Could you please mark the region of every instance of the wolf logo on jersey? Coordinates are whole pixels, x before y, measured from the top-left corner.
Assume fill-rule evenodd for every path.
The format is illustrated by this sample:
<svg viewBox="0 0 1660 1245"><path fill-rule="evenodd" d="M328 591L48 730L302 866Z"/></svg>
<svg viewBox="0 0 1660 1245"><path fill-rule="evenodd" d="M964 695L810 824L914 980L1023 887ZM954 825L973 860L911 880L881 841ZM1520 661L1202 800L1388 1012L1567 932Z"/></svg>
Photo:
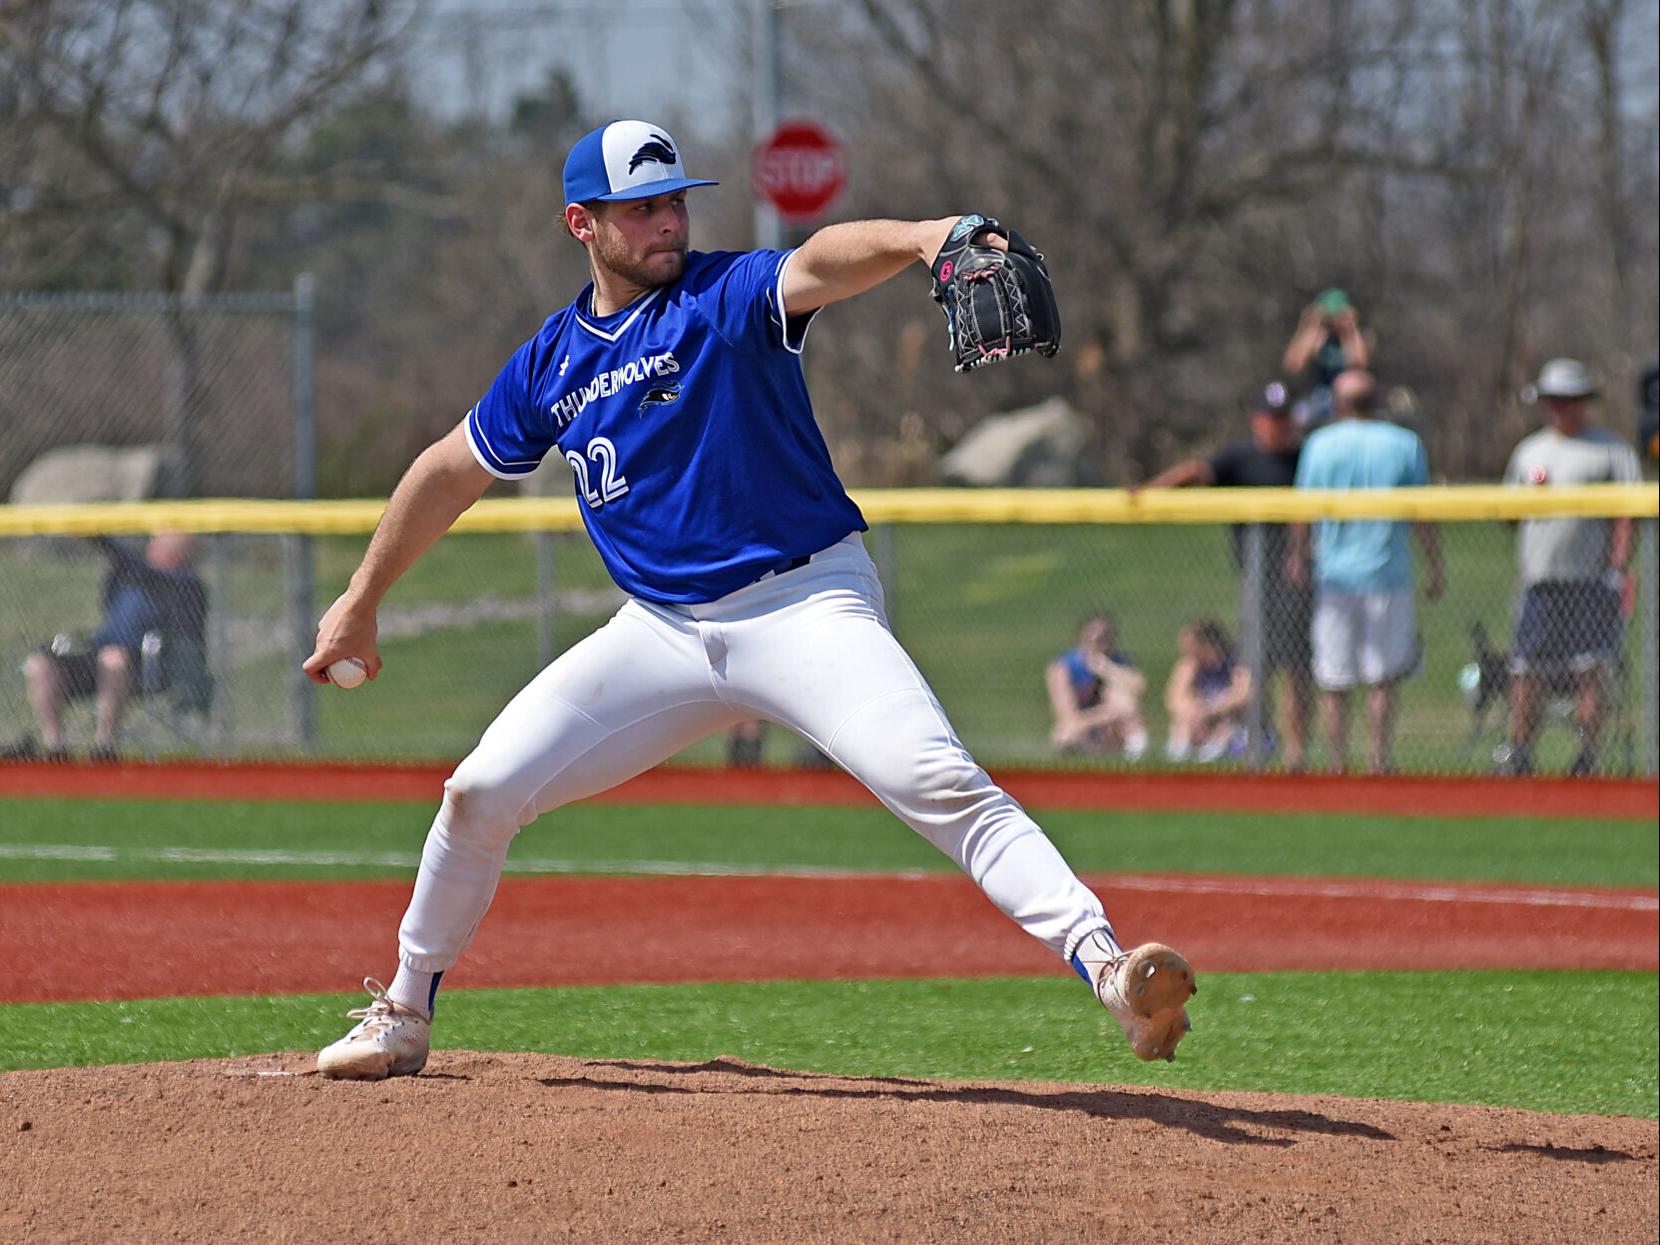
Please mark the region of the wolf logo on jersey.
<svg viewBox="0 0 1660 1245"><path fill-rule="evenodd" d="M650 388L639 404L638 410L642 413L651 406L666 405L677 401L680 396L680 387L678 383L655 385Z"/></svg>

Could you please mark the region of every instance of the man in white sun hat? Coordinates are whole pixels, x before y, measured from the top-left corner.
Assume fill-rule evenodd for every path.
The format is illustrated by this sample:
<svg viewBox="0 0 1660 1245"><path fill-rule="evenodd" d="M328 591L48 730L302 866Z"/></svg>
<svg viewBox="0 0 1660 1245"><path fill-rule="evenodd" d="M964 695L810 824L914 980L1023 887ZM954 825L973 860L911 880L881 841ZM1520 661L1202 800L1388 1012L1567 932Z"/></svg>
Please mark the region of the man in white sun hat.
<svg viewBox="0 0 1660 1245"><path fill-rule="evenodd" d="M1495 766L1501 772L1523 776L1534 770L1533 745L1547 688L1561 687L1574 695L1581 744L1569 772L1575 776L1595 773L1600 732L1609 697L1609 673L1621 646L1624 588L1634 541L1630 519L1565 517L1523 520L1518 527L1520 589L1511 659L1511 711L1507 742L1495 752ZM1565 487L1601 483L1634 483L1641 479L1636 451L1619 436L1590 422L1590 406L1598 392L1585 365L1574 358L1549 359L1523 397L1544 407L1547 425L1523 439L1513 451L1503 479L1518 487Z"/></svg>
<svg viewBox="0 0 1660 1245"><path fill-rule="evenodd" d="M685 175L678 146L664 128L641 121L614 121L581 139L566 160L562 226L587 249L593 282L523 344L457 428L420 455L397 487L350 587L323 617L307 672L321 682L331 662L357 656L377 676L376 608L388 589L496 479L526 476L551 452L571 463L585 528L627 600L610 623L566 651L510 702L446 783L398 938L396 975L360 1013L361 1023L318 1056L324 1077L368 1080L422 1070L440 978L458 961L492 900L512 839L538 817L617 785L707 736L757 718L791 728L870 788L884 805L958 864L997 907L1079 973L1143 1059L1170 1059L1186 1031L1193 972L1179 954L1157 943L1122 949L1095 894L1079 881L1041 830L965 751L928 685L887 627L881 583L860 539L866 522L839 482L814 417L799 359L813 315L923 263L943 290L966 271L973 286L947 315L960 367L1058 347L1058 312L1045 339L973 333L973 312L1037 255L1016 233L977 213L928 221L869 220L827 226L794 251L703 253L689 249L688 189L711 184Z"/></svg>

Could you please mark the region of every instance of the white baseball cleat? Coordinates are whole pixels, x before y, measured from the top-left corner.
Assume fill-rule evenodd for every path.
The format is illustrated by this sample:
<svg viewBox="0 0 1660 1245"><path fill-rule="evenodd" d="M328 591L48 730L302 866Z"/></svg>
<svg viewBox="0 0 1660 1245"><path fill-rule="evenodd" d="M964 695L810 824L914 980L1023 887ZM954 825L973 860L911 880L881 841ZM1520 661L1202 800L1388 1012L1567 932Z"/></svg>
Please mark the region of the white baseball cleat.
<svg viewBox="0 0 1660 1245"><path fill-rule="evenodd" d="M429 1053L431 1023L429 1017L392 1001L379 981L366 977L363 984L374 1000L368 1007L349 1011L347 1016L360 1022L343 1037L325 1048L318 1054L317 1071L327 1079L381 1080L393 1076L412 1076L422 1071Z"/></svg>
<svg viewBox="0 0 1660 1245"><path fill-rule="evenodd" d="M1125 953L1112 946L1100 935L1088 935L1075 957L1087 973L1097 998L1120 1025L1134 1053L1143 1060L1174 1060L1177 1045L1192 1027L1184 1005L1197 990L1191 965L1178 953L1163 944L1148 943Z"/></svg>

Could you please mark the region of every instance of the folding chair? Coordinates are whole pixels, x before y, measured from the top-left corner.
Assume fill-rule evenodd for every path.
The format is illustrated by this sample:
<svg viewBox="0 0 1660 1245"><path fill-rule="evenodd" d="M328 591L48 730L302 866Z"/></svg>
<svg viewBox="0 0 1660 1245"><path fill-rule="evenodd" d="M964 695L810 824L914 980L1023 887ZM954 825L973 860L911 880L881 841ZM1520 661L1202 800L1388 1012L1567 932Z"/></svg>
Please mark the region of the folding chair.
<svg viewBox="0 0 1660 1245"><path fill-rule="evenodd" d="M143 635L140 651L140 669L133 704L146 718L162 727L176 741L197 752L207 750L211 714L217 689L217 680L209 668L205 645L191 637L152 630ZM148 758L157 752L147 736L143 750Z"/></svg>

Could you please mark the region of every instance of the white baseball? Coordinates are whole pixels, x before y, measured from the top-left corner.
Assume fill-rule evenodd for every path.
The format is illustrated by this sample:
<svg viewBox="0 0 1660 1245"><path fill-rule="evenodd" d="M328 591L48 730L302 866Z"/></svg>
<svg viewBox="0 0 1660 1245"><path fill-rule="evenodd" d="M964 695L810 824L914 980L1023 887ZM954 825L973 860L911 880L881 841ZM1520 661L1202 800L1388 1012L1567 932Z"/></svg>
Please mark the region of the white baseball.
<svg viewBox="0 0 1660 1245"><path fill-rule="evenodd" d="M349 690L360 686L368 677L367 665L361 658L349 657L334 662L329 665L326 672L329 679L336 687Z"/></svg>

